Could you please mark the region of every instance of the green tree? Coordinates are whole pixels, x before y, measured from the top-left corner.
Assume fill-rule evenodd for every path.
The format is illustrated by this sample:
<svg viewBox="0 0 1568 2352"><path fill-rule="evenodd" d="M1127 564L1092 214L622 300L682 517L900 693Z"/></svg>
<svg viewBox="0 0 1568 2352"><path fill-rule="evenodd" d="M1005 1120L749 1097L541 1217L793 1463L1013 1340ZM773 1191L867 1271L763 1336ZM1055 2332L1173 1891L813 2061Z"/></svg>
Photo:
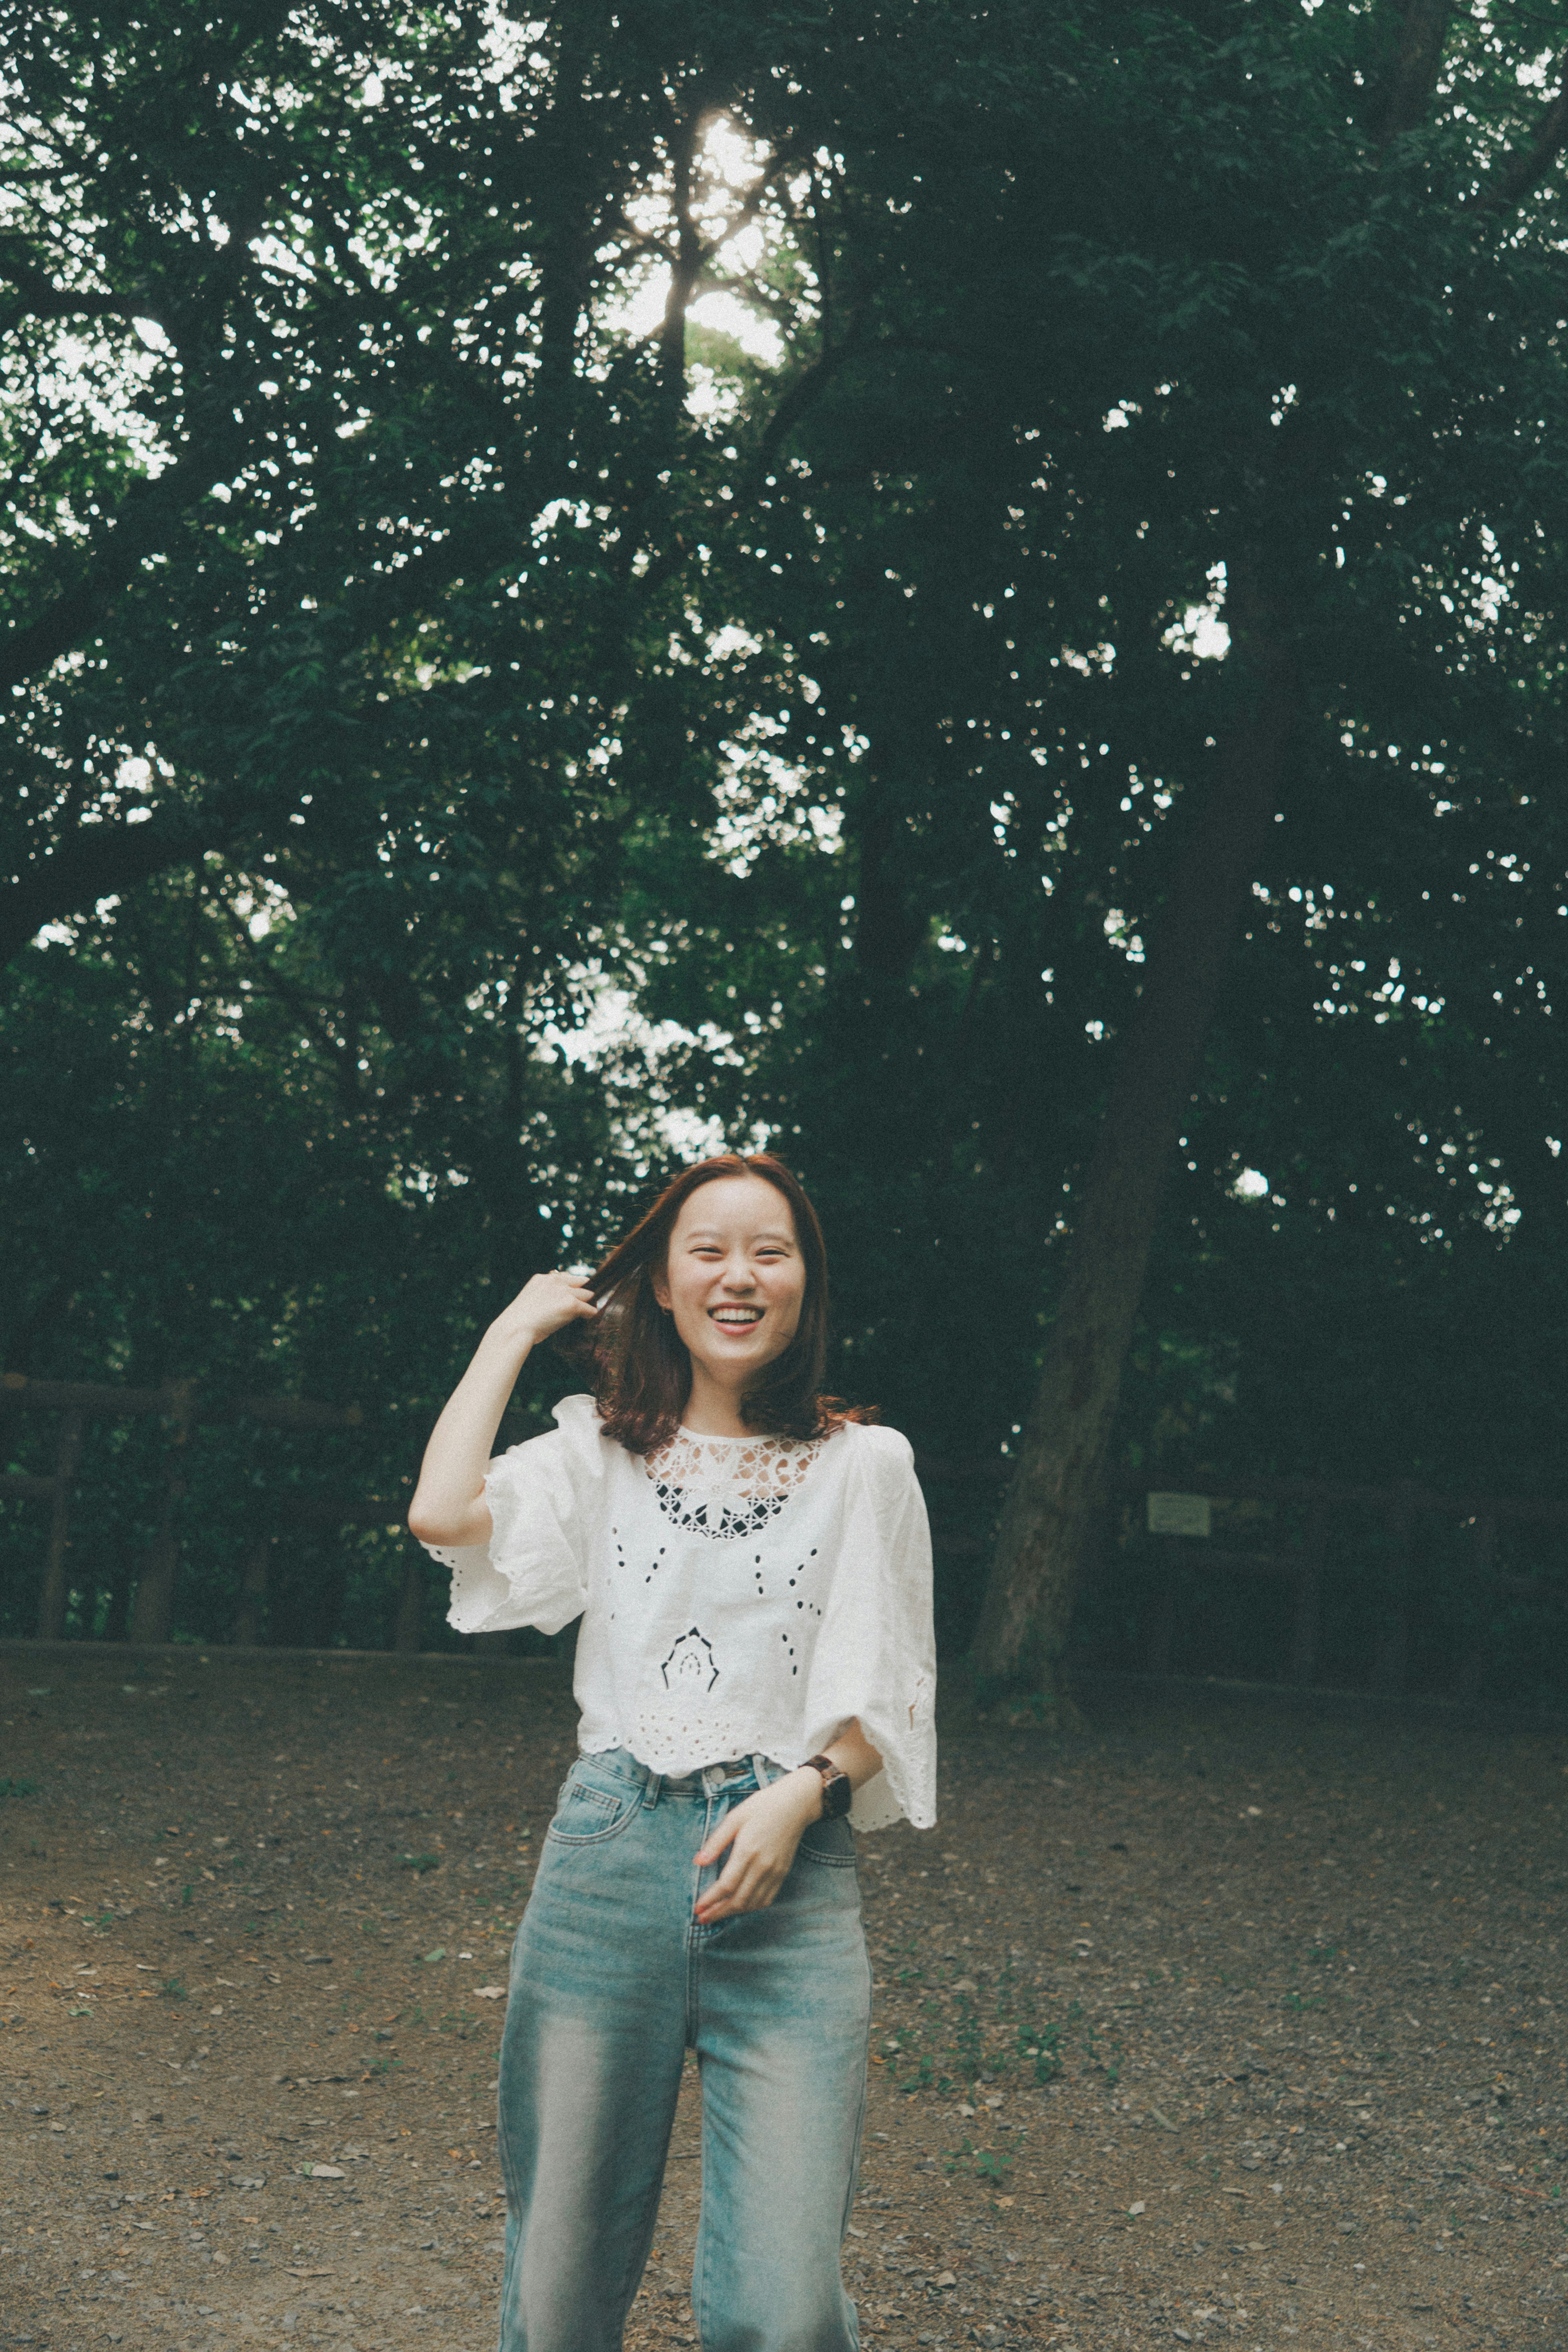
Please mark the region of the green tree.
<svg viewBox="0 0 1568 2352"><path fill-rule="evenodd" d="M1543 787L1560 757L1562 486L1549 457L1563 412L1553 172L1568 102L1543 91L1535 24L1434 9L1203 8L1019 12L1001 45L958 41L944 120L926 106L917 169L903 129L921 113L914 73L841 126L850 183L882 195L852 215L860 282L896 366L864 331L869 388L843 368L800 437L828 475L798 494L804 519L826 514L836 465L876 490L878 514L841 538L846 625L822 662L827 724L854 717L866 748L844 817L860 861L854 1017L886 1037L873 976L903 990L953 883L923 896L933 872L961 873L943 809L978 839L992 814L1032 877L1051 872L1041 792L995 790L1031 756L1065 767L1075 824L1086 773L1152 812L1100 866L1139 961L1103 1115L1073 1195L1071 1235L977 1640L987 1672L1046 1674L1064 1638L1171 1161L1191 1113L1219 985L1259 888L1320 855L1331 818L1370 843L1425 821L1424 866L1446 866L1442 807L1489 801L1494 841L1520 810L1551 874ZM915 506L923 553L904 659L849 660L897 513ZM1181 627L1205 577L1222 583L1227 659L1199 664ZM1523 1187L1552 1185L1541 1088L1508 1156ZM1030 661L1087 671L1082 700L1029 691ZM964 656L985 635L995 649L982 685Z"/></svg>
<svg viewBox="0 0 1568 2352"><path fill-rule="evenodd" d="M1228 1444L1317 1467L1359 1382L1358 1443L1408 1457L1421 1437L1386 1373L1459 1265L1467 1299L1525 1296L1560 1224L1556 841L1561 365L1551 251L1554 104L1510 28L1435 9L925 5L810 10L564 8L534 25L471 10L15 15L8 324L13 708L5 800L10 890L8 1362L282 1381L385 1407L354 1475L384 1483L495 1288L592 1241L700 1122L789 1150L831 1213L846 1387L881 1400L932 1452L994 1451L1045 1369L981 1643L994 1675L1050 1670L1109 1458L1190 1460ZM1306 1299L1315 1377L1295 1381L1270 1301ZM1510 1375L1466 1441L1507 1421ZM1458 1381L1420 1390L1458 1427ZM1527 1425L1561 1424L1550 1382Z"/></svg>

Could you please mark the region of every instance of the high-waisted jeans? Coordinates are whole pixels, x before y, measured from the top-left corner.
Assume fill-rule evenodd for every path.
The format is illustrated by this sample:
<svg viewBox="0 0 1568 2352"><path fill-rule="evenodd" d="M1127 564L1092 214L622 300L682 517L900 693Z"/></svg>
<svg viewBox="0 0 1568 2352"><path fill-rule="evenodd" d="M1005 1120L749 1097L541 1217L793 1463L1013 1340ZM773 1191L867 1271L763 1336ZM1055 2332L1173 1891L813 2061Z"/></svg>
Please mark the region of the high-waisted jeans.
<svg viewBox="0 0 1568 2352"><path fill-rule="evenodd" d="M812 1825L772 1906L700 1927L692 1907L724 1864L697 1871L693 1857L727 1810L779 1770L761 1758L673 1780L647 1771L626 1749L577 1759L563 1787L514 1950L500 2071L499 2139L508 2200L500 2352L615 2352L650 2250L685 2049L696 2052L702 2089L702 2208L692 2294L704 2352L855 2352L859 2330L840 2273L863 2114L872 2001L852 1831L843 1820Z"/></svg>

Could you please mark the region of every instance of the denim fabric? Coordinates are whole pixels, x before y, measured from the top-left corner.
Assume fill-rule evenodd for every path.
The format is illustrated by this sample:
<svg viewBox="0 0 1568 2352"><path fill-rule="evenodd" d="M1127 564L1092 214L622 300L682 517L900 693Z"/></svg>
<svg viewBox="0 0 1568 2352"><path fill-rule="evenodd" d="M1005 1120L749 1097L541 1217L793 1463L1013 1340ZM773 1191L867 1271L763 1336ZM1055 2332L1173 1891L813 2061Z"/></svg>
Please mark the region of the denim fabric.
<svg viewBox="0 0 1568 2352"><path fill-rule="evenodd" d="M692 1906L723 1864L696 1871L692 1858L726 1811L779 1769L761 1759L664 1780L623 1749L577 1759L562 1789L514 1950L500 2071L499 2137L508 2200L500 2352L615 2352L650 2250L685 2048L695 2050L701 2074L703 2197L692 2293L703 2352L856 2352L859 2329L839 2273L864 2109L871 1998L852 1832L842 1819L809 1828L774 1906L701 1927Z"/></svg>

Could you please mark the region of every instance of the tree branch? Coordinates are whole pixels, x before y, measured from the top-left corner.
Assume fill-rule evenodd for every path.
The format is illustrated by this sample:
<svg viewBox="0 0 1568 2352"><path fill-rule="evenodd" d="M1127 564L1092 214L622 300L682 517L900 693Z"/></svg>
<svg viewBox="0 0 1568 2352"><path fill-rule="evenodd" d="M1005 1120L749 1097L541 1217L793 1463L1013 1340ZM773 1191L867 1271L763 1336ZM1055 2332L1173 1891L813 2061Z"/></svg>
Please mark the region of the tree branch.
<svg viewBox="0 0 1568 2352"><path fill-rule="evenodd" d="M165 324L160 297L150 285L139 281L122 294L111 290L95 291L61 284L46 260L41 260L19 236L0 236L0 283L15 289L26 313L43 319L90 317L154 318Z"/></svg>
<svg viewBox="0 0 1568 2352"><path fill-rule="evenodd" d="M335 1090L343 1108L357 1115L365 1108L351 1045L333 1032L322 1009L308 998L275 963L261 956L244 919L225 900L223 913L245 960L260 974L260 985L277 999L301 1027L307 1028L331 1073Z"/></svg>
<svg viewBox="0 0 1568 2352"><path fill-rule="evenodd" d="M667 399L674 407L685 397L686 315L706 255L692 208L692 180L705 110L700 94L682 126L674 157L675 243L670 261L671 279L659 335L661 372Z"/></svg>
<svg viewBox="0 0 1568 2352"><path fill-rule="evenodd" d="M77 914L104 896L124 893L155 874L228 845L256 815L254 795L231 783L195 804L166 803L143 822L81 825L55 854L34 861L0 886L0 965L6 963L48 922Z"/></svg>
<svg viewBox="0 0 1568 2352"><path fill-rule="evenodd" d="M0 641L0 692L15 688L71 649L137 571L144 556L162 551L162 541L179 518L226 468L243 446L238 429L234 427L184 457L154 480L144 478L131 487L91 551L91 566L60 592L32 622L11 628Z"/></svg>
<svg viewBox="0 0 1568 2352"><path fill-rule="evenodd" d="M147 554L162 552L164 534L212 481L233 468L249 445L247 429L234 421L231 393L213 370L187 407L188 442L183 455L161 476L134 483L88 551L89 566L29 624L11 629L0 644L0 693L17 685L71 649L97 620L107 603L127 584ZM163 312L176 325L206 310L216 329L245 270L255 263L249 247L265 225L267 192L256 185L235 209L229 243L215 258L191 296ZM137 294L135 315L158 316L157 308ZM16 274L0 265L0 276Z"/></svg>
<svg viewBox="0 0 1568 2352"><path fill-rule="evenodd" d="M821 354L779 399L723 520L708 525L727 533L747 514L778 450L789 434L857 345L853 331L835 350ZM644 607L695 551L696 541L678 532L634 584L636 602Z"/></svg>
<svg viewBox="0 0 1568 2352"><path fill-rule="evenodd" d="M1426 117L1440 70L1444 47L1452 13L1452 0L1404 0L1400 11L1400 33L1377 139L1383 147L1416 127Z"/></svg>
<svg viewBox="0 0 1568 2352"><path fill-rule="evenodd" d="M1475 209L1489 214L1511 208L1519 204L1555 162L1568 142L1568 83L1564 84L1546 107L1534 140L1528 148L1508 152L1499 169L1491 174Z"/></svg>

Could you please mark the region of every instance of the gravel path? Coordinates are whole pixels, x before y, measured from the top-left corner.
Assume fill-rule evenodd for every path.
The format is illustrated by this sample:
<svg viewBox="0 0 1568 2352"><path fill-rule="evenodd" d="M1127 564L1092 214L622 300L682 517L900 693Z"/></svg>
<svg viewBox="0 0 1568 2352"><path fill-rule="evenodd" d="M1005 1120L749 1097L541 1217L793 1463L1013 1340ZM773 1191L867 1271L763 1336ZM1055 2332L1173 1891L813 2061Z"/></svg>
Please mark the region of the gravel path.
<svg viewBox="0 0 1568 2352"><path fill-rule="evenodd" d="M1568 1738L1100 1693L1088 1735L1061 1745L955 1718L944 1736L941 1826L866 1841L862 1878L879 1988L867 2154L845 2263L866 2346L1053 2345L1062 2352L1214 2342L1257 2347L1568 2347L1568 2084L1560 2028ZM558 1668L509 1662L81 1651L0 1654L0 2342L147 2351L327 2343L370 2352L490 2345L501 2217L490 2108L507 1949L572 1739L573 1708ZM654 2258L627 2336L633 2348L695 2341L685 2290L698 2186L696 2079L687 2074Z"/></svg>

